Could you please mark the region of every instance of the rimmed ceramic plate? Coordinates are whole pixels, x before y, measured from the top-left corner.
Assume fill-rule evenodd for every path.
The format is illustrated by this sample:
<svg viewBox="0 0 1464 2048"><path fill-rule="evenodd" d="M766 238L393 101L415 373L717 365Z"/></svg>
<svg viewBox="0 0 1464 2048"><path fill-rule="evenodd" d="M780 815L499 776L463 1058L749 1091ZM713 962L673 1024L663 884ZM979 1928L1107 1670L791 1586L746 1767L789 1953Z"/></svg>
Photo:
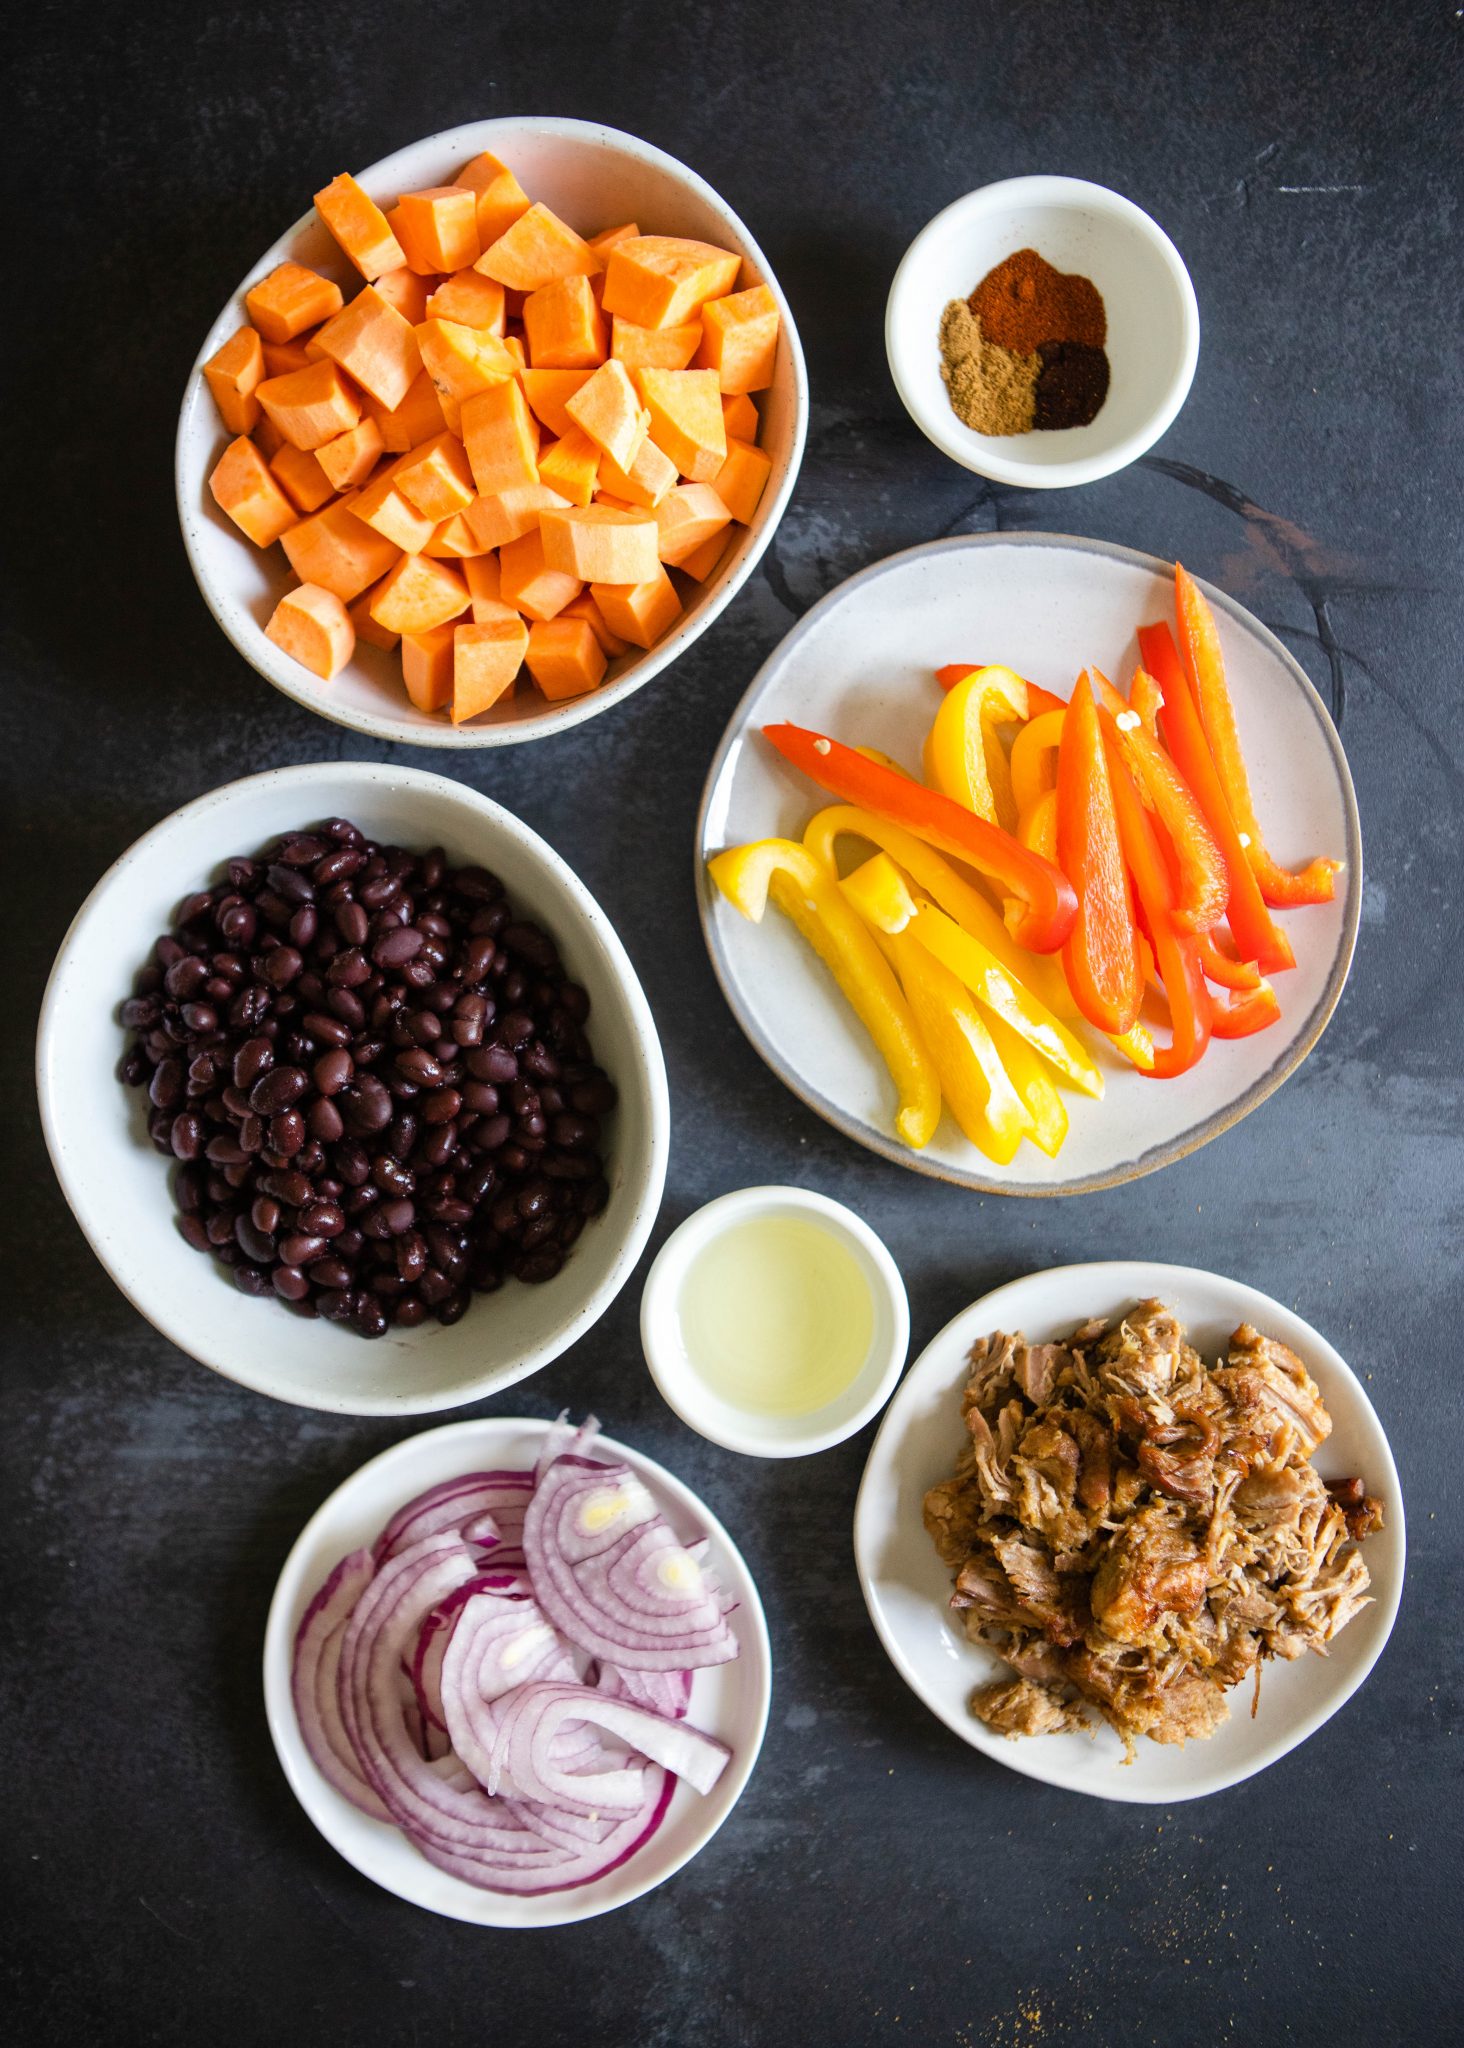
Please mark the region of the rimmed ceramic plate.
<svg viewBox="0 0 1464 2048"><path fill-rule="evenodd" d="M1104 1049L1107 1096L1100 1104L1067 1092L1072 1131L1055 1161L1025 1142L1009 1167L992 1167L946 1117L927 1149L915 1154L893 1135L894 1089L872 1045L822 966L778 913L753 927L728 906L706 876L706 860L725 847L774 834L797 838L824 798L760 738L760 726L784 718L887 753L913 771L941 696L932 671L953 660L1001 662L1066 697L1077 672L1093 663L1124 684L1137 660L1136 628L1173 615L1171 565L1107 543L1046 534L988 534L931 543L891 557L854 576L818 603L773 652L735 712L710 770L697 830L699 909L713 967L738 1022L761 1057L802 1100L859 1144L914 1170L982 1190L1029 1195L1092 1191L1136 1178L1185 1155L1227 1129L1279 1087L1317 1041L1340 996L1352 958L1362 898L1361 838L1355 797L1340 739L1315 689L1277 639L1231 598L1209 586L1257 804L1273 854L1288 864L1322 853L1346 862L1333 903L1285 915L1299 964L1277 980L1283 1021L1251 1039L1214 1044L1199 1068L1170 1083L1149 1082Z"/></svg>
<svg viewBox="0 0 1464 2048"><path fill-rule="evenodd" d="M972 1747L1018 1772L1065 1789L1132 1803L1170 1804L1227 1789L1277 1761L1322 1726L1363 1683L1387 1641L1399 1605L1405 1561L1405 1523L1398 1475L1383 1429L1357 1377L1337 1351L1304 1320L1256 1289L1201 1269L1116 1260L1036 1272L991 1292L960 1313L933 1339L905 1377L872 1445L856 1506L854 1537L859 1577L871 1618L896 1669L932 1712ZM952 1580L922 1525L923 1494L953 1470L963 1438L959 1404L971 1344L992 1331L1022 1332L1036 1342L1064 1339L1089 1315L1109 1317L1154 1295L1175 1309L1202 1355L1219 1355L1236 1325L1246 1320L1294 1349L1316 1381L1334 1426L1313 1460L1323 1478L1360 1475L1384 1503L1385 1527L1364 1543L1374 1599L1337 1637L1326 1655L1265 1664L1257 1718L1251 1719L1249 1683L1231 1693L1231 1716L1210 1739L1176 1749L1141 1739L1135 1762L1124 1765L1122 1744L1113 1730L1007 1740L971 1716L966 1702L973 1687L1007 1672L1007 1666L952 1625L948 1604Z"/></svg>
<svg viewBox="0 0 1464 2048"><path fill-rule="evenodd" d="M741 1648L735 1661L695 1673L689 1711L691 1723L727 1743L733 1755L711 1793L702 1798L682 1781L657 1832L619 1868L579 1888L525 1897L479 1889L429 1863L399 1829L358 1811L321 1777L303 1744L290 1695L292 1649L299 1622L311 1597L342 1554L375 1538L396 1508L431 1486L464 1472L534 1465L546 1431L545 1423L523 1418L485 1418L442 1427L411 1438L372 1459L336 1489L305 1526L282 1570L270 1608L264 1647L264 1690L270 1732L287 1780L310 1819L336 1850L362 1874L398 1897L440 1915L486 1927L547 1927L579 1922L627 1904L669 1879L706 1845L731 1813L756 1763L767 1721L771 1692L771 1655L766 1623L755 1583L731 1537L699 1498L657 1462L605 1436L596 1440L596 1453L631 1467L681 1537L709 1537L708 1559L736 1606L729 1617Z"/></svg>

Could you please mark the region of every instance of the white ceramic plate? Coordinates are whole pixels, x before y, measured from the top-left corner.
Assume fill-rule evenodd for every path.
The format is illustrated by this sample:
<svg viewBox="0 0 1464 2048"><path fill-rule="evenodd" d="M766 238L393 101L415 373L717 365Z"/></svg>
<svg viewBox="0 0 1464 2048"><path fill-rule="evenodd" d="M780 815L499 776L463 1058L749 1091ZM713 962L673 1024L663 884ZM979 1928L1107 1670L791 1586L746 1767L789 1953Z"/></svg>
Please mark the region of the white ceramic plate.
<svg viewBox="0 0 1464 2048"><path fill-rule="evenodd" d="M442 1427L411 1438L369 1461L339 1487L309 1520L286 1560L270 1608L264 1646L264 1692L270 1733L289 1784L312 1822L339 1853L366 1877L401 1898L437 1914L486 1927L547 1927L583 1921L629 1903L674 1875L713 1837L736 1803L758 1758L771 1698L771 1650L760 1598L745 1562L720 1523L688 1488L653 1460L608 1438L597 1439L596 1454L623 1461L643 1480L679 1535L710 1537L709 1561L737 1605L730 1619L741 1646L735 1661L696 1673L688 1715L693 1724L728 1744L733 1756L710 1794L704 1797L679 1782L656 1835L621 1867L585 1886L527 1897L478 1889L430 1864L399 1829L359 1812L320 1776L304 1745L289 1694L293 1643L305 1607L334 1564L348 1551L375 1538L396 1508L427 1488L465 1471L533 1465L546 1430L542 1422L516 1418L486 1418Z"/></svg>
<svg viewBox="0 0 1464 2048"><path fill-rule="evenodd" d="M675 627L653 649L620 657L595 692L555 705L525 681L490 712L457 728L443 715L420 712L405 696L397 657L361 643L349 665L329 683L314 677L265 638L264 626L291 577L280 549L256 550L216 507L206 480L227 441L200 367L245 319L244 292L285 259L331 275L349 294L361 281L312 209L263 254L224 306L204 339L185 390L176 440L175 481L183 539L199 588L219 624L242 655L281 692L329 719L378 739L450 749L510 744L567 729L623 700L668 665L710 625L750 575L785 510L802 458L808 407L806 370L791 311L764 255L742 221L698 174L648 143L600 124L557 118L513 117L469 123L416 142L356 174L364 188L383 205L405 192L449 182L472 156L489 149L510 165L528 192L588 234L635 218L646 232L691 235L742 253L742 286L765 283L777 300L782 326L773 386L758 396L762 444L774 466L753 520L709 582L683 591L686 608Z"/></svg>
<svg viewBox="0 0 1464 2048"><path fill-rule="evenodd" d="M941 696L932 671L955 660L1002 662L1066 698L1077 672L1093 663L1126 688L1140 624L1173 615L1170 565L1120 547L1063 536L990 534L934 542L891 557L854 576L818 603L771 654L738 707L709 772L698 827L698 891L704 935L724 994L754 1048L794 1092L838 1129L898 1164L978 1189L1021 1194L1078 1193L1130 1180L1179 1158L1225 1130L1277 1088L1317 1041L1342 991L1355 943L1363 883L1357 802L1341 743L1317 692L1274 636L1224 593L1202 585L1215 610L1256 800L1273 854L1287 864L1324 853L1346 861L1333 903L1284 915L1299 965L1276 979L1283 1020L1252 1039L1213 1044L1198 1068L1171 1082L1148 1081L1103 1047L1107 1097L1099 1103L1067 1091L1072 1131L1055 1161L1025 1142L1008 1168L993 1168L946 1117L925 1152L914 1153L893 1135L893 1085L863 1030L823 967L775 910L756 926L739 917L707 878L705 861L723 848L774 834L797 838L826 797L778 757L758 729L783 718L889 754L913 771Z"/></svg>
<svg viewBox="0 0 1464 2048"><path fill-rule="evenodd" d="M1278 1760L1328 1720L1364 1681L1387 1641L1399 1605L1405 1561L1404 1511L1397 1471L1381 1425L1358 1378L1332 1346L1299 1317L1255 1289L1200 1269L1116 1260L1038 1272L999 1288L961 1312L926 1346L891 1403L870 1453L856 1506L855 1552L862 1589L877 1632L898 1671L925 1704L963 1740L1016 1771L1062 1788L1126 1802L1168 1804L1226 1789ZM1323 1478L1360 1475L1384 1503L1385 1528L1364 1542L1374 1599L1338 1636L1327 1654L1265 1664L1258 1717L1251 1719L1249 1682L1231 1694L1231 1717L1210 1739L1177 1748L1140 1740L1136 1761L1125 1766L1120 1738L1105 1725L1093 1741L1079 1733L1007 1740L971 1716L966 1702L973 1687L1008 1671L992 1653L968 1641L948 1617L951 1577L922 1525L923 1494L952 1471L962 1440L959 1401L971 1344L990 1331L1024 1332L1031 1341L1057 1341L1090 1316L1110 1316L1155 1295L1176 1310L1201 1354L1218 1356L1236 1325L1246 1320L1293 1348L1314 1378L1334 1423L1314 1462Z"/></svg>

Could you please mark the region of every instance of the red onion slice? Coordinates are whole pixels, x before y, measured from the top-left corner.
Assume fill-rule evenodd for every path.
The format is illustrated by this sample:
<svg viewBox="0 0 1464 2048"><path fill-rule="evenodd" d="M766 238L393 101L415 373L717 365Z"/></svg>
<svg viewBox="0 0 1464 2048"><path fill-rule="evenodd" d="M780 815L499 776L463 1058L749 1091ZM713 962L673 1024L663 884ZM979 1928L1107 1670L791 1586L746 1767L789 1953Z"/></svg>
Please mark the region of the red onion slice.
<svg viewBox="0 0 1464 2048"><path fill-rule="evenodd" d="M690 1670L652 1671L627 1670L605 1662L600 1668L597 1679L597 1688L611 1697L626 1699L668 1718L679 1719L686 1715L690 1701L692 1674Z"/></svg>
<svg viewBox="0 0 1464 2048"><path fill-rule="evenodd" d="M584 1805L600 1812L628 1807L637 1800L641 1773L633 1767L567 1772L554 1760L554 1738L566 1722L589 1721L705 1794L712 1789L731 1755L726 1745L680 1721L669 1720L633 1703L590 1692L580 1686L532 1681L517 1688L502 1704L492 1758L494 1784L498 1772L508 1771L520 1796L556 1808Z"/></svg>
<svg viewBox="0 0 1464 2048"><path fill-rule="evenodd" d="M359 1809L378 1818L389 1818L384 1805L365 1780L336 1705L335 1682L341 1644L350 1615L375 1572L370 1551L361 1548L342 1558L307 1607L296 1634L292 1678L292 1698L303 1739L316 1766L329 1783Z"/></svg>
<svg viewBox="0 0 1464 2048"><path fill-rule="evenodd" d="M501 1542L505 1538L499 1511L512 1513L515 1529L519 1528L533 1484L533 1474L526 1471L507 1470L468 1474L428 1490L396 1512L378 1539L374 1554L379 1564L390 1560L415 1541L443 1531L460 1529L471 1519L485 1532L470 1539L485 1544L490 1536Z"/></svg>

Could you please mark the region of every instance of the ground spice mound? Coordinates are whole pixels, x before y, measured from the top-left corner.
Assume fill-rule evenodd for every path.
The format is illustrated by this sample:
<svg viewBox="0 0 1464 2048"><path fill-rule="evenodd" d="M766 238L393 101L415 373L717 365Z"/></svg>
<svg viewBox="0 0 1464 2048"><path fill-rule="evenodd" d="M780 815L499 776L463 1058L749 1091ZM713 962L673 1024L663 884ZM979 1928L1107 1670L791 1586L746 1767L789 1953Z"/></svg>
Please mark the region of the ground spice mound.
<svg viewBox="0 0 1464 2048"><path fill-rule="evenodd" d="M1060 272L1031 248L1023 248L993 268L970 295L969 305L988 342L1018 354L1031 354L1054 342L1071 342L1102 350L1106 340L1106 312L1101 294L1088 277Z"/></svg>
<svg viewBox="0 0 1464 2048"><path fill-rule="evenodd" d="M1078 342L1063 341L1045 344L1037 355L1040 367L1036 381L1033 425L1037 430L1085 426L1095 418L1107 396L1110 375L1108 359L1103 349Z"/></svg>
<svg viewBox="0 0 1464 2048"><path fill-rule="evenodd" d="M1017 354L986 339L966 300L954 299L946 306L940 323L941 373L957 416L974 431L995 436L1029 433L1035 424L1036 391L1040 362L1034 353Z"/></svg>

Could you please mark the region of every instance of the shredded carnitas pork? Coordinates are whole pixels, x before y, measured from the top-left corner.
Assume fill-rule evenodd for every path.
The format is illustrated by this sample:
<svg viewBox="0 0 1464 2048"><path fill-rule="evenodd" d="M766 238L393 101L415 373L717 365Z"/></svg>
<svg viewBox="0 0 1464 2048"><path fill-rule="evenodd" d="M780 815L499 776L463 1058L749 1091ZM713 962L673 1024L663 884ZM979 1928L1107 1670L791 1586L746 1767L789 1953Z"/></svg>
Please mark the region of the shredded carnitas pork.
<svg viewBox="0 0 1464 2048"><path fill-rule="evenodd" d="M925 1526L956 1579L951 1601L969 1637L998 1653L1013 1676L975 1689L970 1708L985 1724L1010 1737L1089 1728L1093 1708L1120 1733L1130 1762L1138 1735L1169 1744L1207 1736L1228 1717L1226 1690L1253 1673L1258 1701L1261 1660L1320 1651L1368 1601L1369 1574L1356 1543L1382 1525L1382 1506L1356 1478L1324 1483L1309 1461L1332 1427L1316 1386L1291 1350L1242 1323L1222 1363L1206 1364L1169 1307L1148 1300L1114 1323L1088 1321L1066 1343L1030 1344L1020 1335L993 1334L974 1345L961 1409L968 1436L954 1475L925 1495Z"/></svg>

